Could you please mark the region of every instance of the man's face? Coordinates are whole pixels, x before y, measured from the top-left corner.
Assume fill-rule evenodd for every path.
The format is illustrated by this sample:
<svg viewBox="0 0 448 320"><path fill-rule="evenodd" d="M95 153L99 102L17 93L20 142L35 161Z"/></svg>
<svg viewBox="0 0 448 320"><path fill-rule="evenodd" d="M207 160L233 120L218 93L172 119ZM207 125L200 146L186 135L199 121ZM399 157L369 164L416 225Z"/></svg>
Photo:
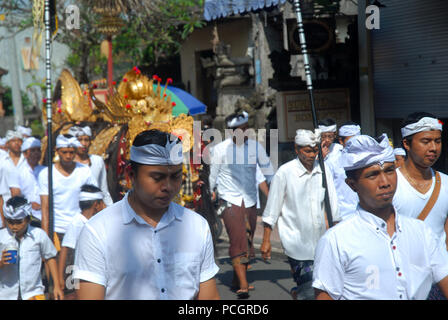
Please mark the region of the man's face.
<svg viewBox="0 0 448 320"><path fill-rule="evenodd" d="M442 142L441 131L437 130L432 131L426 131L417 133L413 135L411 143L406 139L403 140L403 145L407 152L409 158L411 158L414 163L421 167L427 168L433 166L440 156L442 148Z"/></svg>
<svg viewBox="0 0 448 320"><path fill-rule="evenodd" d="M94 215L99 212L106 208L106 206L103 200L99 200L95 202L94 207Z"/></svg>
<svg viewBox="0 0 448 320"><path fill-rule="evenodd" d="M349 178L346 179L347 184L356 192L357 192L360 199L360 203L365 205L368 209L382 209L392 205L392 201L397 185L397 176L393 162L388 162L383 165L377 164L363 169L359 169L358 175L358 179L354 180Z"/></svg>
<svg viewBox="0 0 448 320"><path fill-rule="evenodd" d="M137 172L131 170L130 177L133 185L133 189L140 201L142 201L148 208L160 209L167 208L174 197L179 193L182 182L182 164L166 166L158 165L139 165Z"/></svg>
<svg viewBox="0 0 448 320"><path fill-rule="evenodd" d="M39 147L33 147L35 148L31 148L25 151L24 150L24 155L27 160L30 164L35 165L40 161L41 157L41 148Z"/></svg>
<svg viewBox="0 0 448 320"><path fill-rule="evenodd" d="M301 162L308 170L312 170L315 161L318 154L318 146L313 147L309 146L305 146L301 147L297 145L295 145L295 150L298 157Z"/></svg>
<svg viewBox="0 0 448 320"><path fill-rule="evenodd" d="M13 138L15 139L12 139L7 142L7 146L10 151L14 153L20 153L21 151L22 141L23 143L22 139L17 138Z"/></svg>
<svg viewBox="0 0 448 320"><path fill-rule="evenodd" d="M395 167L397 168L402 167L405 162L405 157L400 155L396 155L395 158L396 159L395 162Z"/></svg>
<svg viewBox="0 0 448 320"><path fill-rule="evenodd" d="M341 145L342 144L345 148L345 146L349 139L353 137L354 136L350 136L346 137L339 137L339 141Z"/></svg>
<svg viewBox="0 0 448 320"><path fill-rule="evenodd" d="M91 139L89 136L85 135L81 136L79 136L78 139L82 146L83 147L76 148L79 150L77 150L79 154L83 154L87 153L89 148L91 144Z"/></svg>
<svg viewBox="0 0 448 320"><path fill-rule="evenodd" d="M72 164L75 158L75 148L71 147L67 148L61 148L57 149L57 151L61 164Z"/></svg>
<svg viewBox="0 0 448 320"><path fill-rule="evenodd" d="M326 148L325 147L329 148L332 143L334 142L336 135L336 133L334 132L323 132L325 133L321 133L321 142L322 148Z"/></svg>

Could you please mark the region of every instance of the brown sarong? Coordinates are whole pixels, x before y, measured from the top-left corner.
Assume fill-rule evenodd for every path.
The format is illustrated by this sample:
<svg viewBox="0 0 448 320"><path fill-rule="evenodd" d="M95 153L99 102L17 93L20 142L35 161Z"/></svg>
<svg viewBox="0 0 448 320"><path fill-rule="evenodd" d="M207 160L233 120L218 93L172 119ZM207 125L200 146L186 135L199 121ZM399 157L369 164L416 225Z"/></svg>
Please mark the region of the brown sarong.
<svg viewBox="0 0 448 320"><path fill-rule="evenodd" d="M229 237L230 244L229 251L230 258L233 259L239 257L244 257L246 258L241 260L241 263L248 263L249 251L252 246L257 220L256 209L255 205L249 208L246 208L243 202L241 207L232 204L231 207L227 207L223 212L222 216L227 233Z"/></svg>

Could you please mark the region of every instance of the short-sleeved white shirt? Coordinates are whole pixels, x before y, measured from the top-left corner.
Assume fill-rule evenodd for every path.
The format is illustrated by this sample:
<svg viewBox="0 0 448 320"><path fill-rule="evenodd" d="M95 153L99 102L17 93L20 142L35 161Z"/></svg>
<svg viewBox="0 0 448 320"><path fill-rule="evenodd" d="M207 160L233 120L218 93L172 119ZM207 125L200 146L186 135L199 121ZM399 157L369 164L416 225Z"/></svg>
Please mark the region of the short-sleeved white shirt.
<svg viewBox="0 0 448 320"><path fill-rule="evenodd" d="M219 269L215 263L213 245L210 231L207 221L200 215L175 203L171 203L169 208L155 228L146 223L141 217L137 215L128 202L128 193L122 200L98 213L87 222L80 235L76 249L74 278L96 283L105 287L105 299L133 300L148 299L177 299L182 300L195 298L199 290L199 284L213 278Z"/></svg>
<svg viewBox="0 0 448 320"><path fill-rule="evenodd" d="M107 178L107 174L104 161L102 157L97 155L89 155L90 160L91 164L90 168L92 172L92 174L98 182L98 186L102 191L104 195L104 200L103 200L106 205L107 206L111 205L113 202L108 189Z"/></svg>
<svg viewBox="0 0 448 320"><path fill-rule="evenodd" d="M17 300L19 293L19 285L22 300L26 300L34 296L44 294L44 288L41 277L41 266L42 258L47 260L56 256L57 252L53 244L47 235L42 229L29 226L27 231L21 240L18 252L18 263L4 266L0 270L0 300ZM7 227L0 231L0 253L5 249L12 236Z"/></svg>
<svg viewBox="0 0 448 320"><path fill-rule="evenodd" d="M437 283L448 276L448 253L431 230L424 222L396 214L396 231L391 238L387 232L386 222L380 218L364 210L358 206L357 212L327 231L317 244L313 275L313 286L328 293L333 299L362 300L374 300L426 299L433 283Z"/></svg>
<svg viewBox="0 0 448 320"><path fill-rule="evenodd" d="M393 201L394 206L399 214L413 218L417 218L430 198L434 189L435 183L435 172L432 170L433 181L430 189L424 194L422 194L412 187L412 186L402 174L399 168L397 168L397 189ZM445 232L444 228L445 222L448 216L448 176L440 172L439 171L441 179L441 189L437 201L424 221L440 239L443 243L445 240Z"/></svg>
<svg viewBox="0 0 448 320"><path fill-rule="evenodd" d="M79 213L72 220L68 227L63 239L62 244L63 247L67 247L72 249L76 249L76 244L82 229L88 220L83 214Z"/></svg>
<svg viewBox="0 0 448 320"><path fill-rule="evenodd" d="M89 167L77 162L75 168L70 175L66 177L59 172L53 164L53 190L54 212L54 231L60 233L65 233L68 226L74 216L80 213L79 202L79 196L82 184L91 184L98 186L96 179L93 176ZM38 178L40 195L48 195L48 168L44 168L40 173Z"/></svg>

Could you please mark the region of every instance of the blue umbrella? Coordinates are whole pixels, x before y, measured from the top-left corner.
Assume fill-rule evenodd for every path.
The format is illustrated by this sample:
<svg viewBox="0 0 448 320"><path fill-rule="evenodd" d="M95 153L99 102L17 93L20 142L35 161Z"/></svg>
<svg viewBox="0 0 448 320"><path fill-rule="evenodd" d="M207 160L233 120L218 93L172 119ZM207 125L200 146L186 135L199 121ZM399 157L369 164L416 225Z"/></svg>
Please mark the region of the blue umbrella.
<svg viewBox="0 0 448 320"><path fill-rule="evenodd" d="M171 97L171 101L175 102L176 105L173 108L172 113L175 117L183 113L188 113L191 115L195 115L202 114L206 113L207 108L206 105L187 92L179 88L171 86L167 86L165 93ZM163 94L163 87L160 93ZM156 84L154 84L154 85L156 89Z"/></svg>

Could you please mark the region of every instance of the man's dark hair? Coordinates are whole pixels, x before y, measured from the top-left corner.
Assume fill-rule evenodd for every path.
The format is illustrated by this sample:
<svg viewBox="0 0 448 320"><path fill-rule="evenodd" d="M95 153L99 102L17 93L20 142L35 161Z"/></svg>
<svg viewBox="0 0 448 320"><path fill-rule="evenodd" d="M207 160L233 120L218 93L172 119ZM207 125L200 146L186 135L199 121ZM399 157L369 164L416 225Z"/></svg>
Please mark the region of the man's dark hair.
<svg viewBox="0 0 448 320"><path fill-rule="evenodd" d="M75 136L68 134L63 134L64 137L68 139L72 138Z"/></svg>
<svg viewBox="0 0 448 320"><path fill-rule="evenodd" d="M17 209L19 207L28 203L27 199L22 196L14 196L7 200L6 204L7 206L11 206L15 209Z"/></svg>
<svg viewBox="0 0 448 320"><path fill-rule="evenodd" d="M100 188L96 187L95 185L85 184L82 186L81 187L81 192L86 192L91 193L102 192ZM100 200L89 200L87 201L79 201L79 206L81 210L86 210L91 208L95 203L99 201Z"/></svg>
<svg viewBox="0 0 448 320"><path fill-rule="evenodd" d="M336 124L336 123L333 119L327 118L328 119L320 120L318 123L318 125L325 126L332 126Z"/></svg>
<svg viewBox="0 0 448 320"><path fill-rule="evenodd" d="M164 147L166 146L168 140L171 141L176 141L176 143L181 143L181 140L175 136L169 133L154 129L150 130L144 131L137 135L133 142L132 146L138 147L150 144L155 144ZM131 160L130 165L131 171L137 174L138 168L141 164Z"/></svg>
<svg viewBox="0 0 448 320"><path fill-rule="evenodd" d="M401 128L403 128L408 125L411 124L416 123L425 117L437 118L436 116L430 113L424 112L415 112L410 114L403 120L401 124ZM403 140L407 140L410 145L412 142L413 135L409 135L411 136L404 137ZM402 141L402 146L404 149L404 145Z"/></svg>
<svg viewBox="0 0 448 320"><path fill-rule="evenodd" d="M356 170L347 170L345 171L346 175L347 178L357 181L359 179L360 173L359 174L360 170L358 169L354 169Z"/></svg>

